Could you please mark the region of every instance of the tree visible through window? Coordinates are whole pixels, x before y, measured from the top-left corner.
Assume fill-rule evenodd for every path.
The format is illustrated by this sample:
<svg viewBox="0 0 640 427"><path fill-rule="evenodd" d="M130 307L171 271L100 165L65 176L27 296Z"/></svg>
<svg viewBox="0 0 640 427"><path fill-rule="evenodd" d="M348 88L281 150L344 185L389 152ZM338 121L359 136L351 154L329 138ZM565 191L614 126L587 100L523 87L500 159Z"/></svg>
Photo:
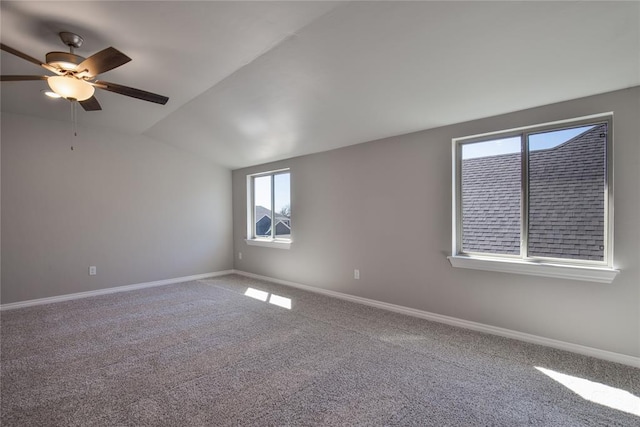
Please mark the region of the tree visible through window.
<svg viewBox="0 0 640 427"><path fill-rule="evenodd" d="M582 122L561 126L532 128L492 138L474 138L456 141L456 166L458 170L456 247L453 252L504 257L559 259L600 264L610 262L611 251L608 247L608 208L609 174L607 158L609 144L610 118L593 122Z"/></svg>

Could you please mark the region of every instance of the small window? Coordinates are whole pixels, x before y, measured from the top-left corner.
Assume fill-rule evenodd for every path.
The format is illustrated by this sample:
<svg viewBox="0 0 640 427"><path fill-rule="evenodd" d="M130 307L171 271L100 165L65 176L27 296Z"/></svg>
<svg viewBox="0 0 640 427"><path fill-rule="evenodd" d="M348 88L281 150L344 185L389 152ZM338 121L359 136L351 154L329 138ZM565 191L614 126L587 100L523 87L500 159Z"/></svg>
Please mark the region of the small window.
<svg viewBox="0 0 640 427"><path fill-rule="evenodd" d="M287 247L291 240L291 211L290 188L290 172L288 169L247 176L248 192L248 234L247 243L271 244L275 247Z"/></svg>
<svg viewBox="0 0 640 427"><path fill-rule="evenodd" d="M454 237L452 259L472 258L476 267L482 259L509 262L509 272L517 272L517 265L530 264L613 269L612 226L611 114L566 122L536 126L481 136L453 139L454 165Z"/></svg>

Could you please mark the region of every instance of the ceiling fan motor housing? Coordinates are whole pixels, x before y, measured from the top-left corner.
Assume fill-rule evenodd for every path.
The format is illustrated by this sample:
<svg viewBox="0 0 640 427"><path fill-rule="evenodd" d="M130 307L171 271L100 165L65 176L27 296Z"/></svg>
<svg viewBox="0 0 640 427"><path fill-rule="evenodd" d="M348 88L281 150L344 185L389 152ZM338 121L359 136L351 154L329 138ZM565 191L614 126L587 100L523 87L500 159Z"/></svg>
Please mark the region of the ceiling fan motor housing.
<svg viewBox="0 0 640 427"><path fill-rule="evenodd" d="M77 65L79 65L85 58L71 53L65 52L50 52L46 54L46 63L54 67L62 70L71 71L76 69Z"/></svg>

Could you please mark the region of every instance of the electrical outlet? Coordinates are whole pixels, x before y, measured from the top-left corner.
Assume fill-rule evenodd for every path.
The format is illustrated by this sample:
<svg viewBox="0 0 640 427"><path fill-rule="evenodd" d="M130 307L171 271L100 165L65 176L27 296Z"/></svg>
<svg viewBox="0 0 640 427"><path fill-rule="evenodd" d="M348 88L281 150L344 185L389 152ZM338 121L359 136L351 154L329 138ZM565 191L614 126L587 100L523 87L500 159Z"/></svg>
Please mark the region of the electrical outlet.
<svg viewBox="0 0 640 427"><path fill-rule="evenodd" d="M360 271L358 269L354 269L354 279L355 279L359 280L360 278Z"/></svg>
<svg viewBox="0 0 640 427"><path fill-rule="evenodd" d="M89 269L89 275L92 276L96 275L97 273L96 266L90 266Z"/></svg>
<svg viewBox="0 0 640 427"><path fill-rule="evenodd" d="M242 260L242 252L238 252L238 259L241 260Z"/></svg>

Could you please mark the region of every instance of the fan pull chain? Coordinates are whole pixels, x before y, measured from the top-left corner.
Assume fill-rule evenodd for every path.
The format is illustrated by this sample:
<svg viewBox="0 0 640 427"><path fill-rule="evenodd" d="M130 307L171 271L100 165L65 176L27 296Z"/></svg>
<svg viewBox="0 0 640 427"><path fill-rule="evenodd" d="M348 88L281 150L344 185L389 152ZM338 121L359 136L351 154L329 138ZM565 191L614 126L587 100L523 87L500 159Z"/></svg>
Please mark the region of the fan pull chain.
<svg viewBox="0 0 640 427"><path fill-rule="evenodd" d="M77 102L74 101L70 102L71 106L71 117L72 129L73 137L77 137L77 116L76 103ZM74 148L73 145L71 145L71 149L73 152Z"/></svg>

